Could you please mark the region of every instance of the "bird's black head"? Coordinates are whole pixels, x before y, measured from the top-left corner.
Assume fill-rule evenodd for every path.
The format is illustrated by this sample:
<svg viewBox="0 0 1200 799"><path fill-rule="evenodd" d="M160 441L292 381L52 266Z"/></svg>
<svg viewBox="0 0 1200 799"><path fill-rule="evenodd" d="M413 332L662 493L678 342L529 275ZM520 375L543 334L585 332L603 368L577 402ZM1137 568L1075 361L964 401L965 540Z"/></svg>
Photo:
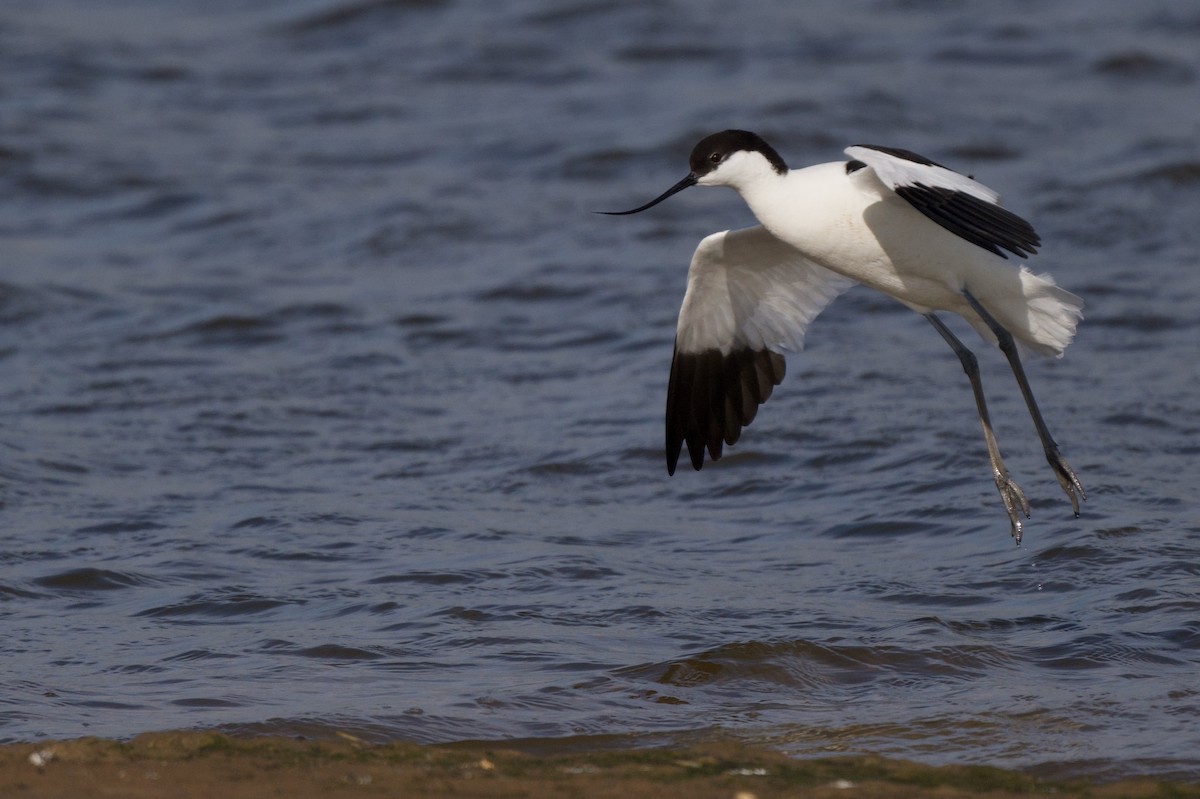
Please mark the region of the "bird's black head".
<svg viewBox="0 0 1200 799"><path fill-rule="evenodd" d="M689 160L691 175L698 179L718 168L731 154L741 151L758 152L764 156L778 174L787 173L787 166L781 157L764 139L750 131L731 129L707 136L694 147Z"/></svg>
<svg viewBox="0 0 1200 799"><path fill-rule="evenodd" d="M703 179L721 167L733 154L743 151L760 153L768 162L777 174L784 175L787 171L786 164L776 151L764 140L753 132L731 129L705 137L694 147L689 160L690 170L688 175L657 198L637 208L620 212L599 212L611 215L625 215L638 213L654 206L682 190L695 185L730 185Z"/></svg>

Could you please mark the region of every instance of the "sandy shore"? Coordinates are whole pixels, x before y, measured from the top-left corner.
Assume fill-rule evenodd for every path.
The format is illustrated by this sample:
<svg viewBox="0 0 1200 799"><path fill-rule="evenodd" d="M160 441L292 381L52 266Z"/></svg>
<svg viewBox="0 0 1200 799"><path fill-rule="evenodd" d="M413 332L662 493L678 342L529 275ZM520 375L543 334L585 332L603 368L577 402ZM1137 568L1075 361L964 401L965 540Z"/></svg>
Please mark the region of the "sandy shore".
<svg viewBox="0 0 1200 799"><path fill-rule="evenodd" d="M0 746L0 796L87 799L91 797L242 799L282 796L297 799L324 797L607 797L662 797L666 799L767 799L771 797L1006 797L1048 795L1063 797L1200 797L1200 785L1169 784L1149 779L1107 784L1043 781L1021 773L986 767L932 767L868 757L796 761L773 752L731 744L683 750L645 749L537 756L486 745L421 746L409 744L369 745L348 735L328 742L272 738L234 738L215 733L171 732L145 734L127 742L93 738Z"/></svg>

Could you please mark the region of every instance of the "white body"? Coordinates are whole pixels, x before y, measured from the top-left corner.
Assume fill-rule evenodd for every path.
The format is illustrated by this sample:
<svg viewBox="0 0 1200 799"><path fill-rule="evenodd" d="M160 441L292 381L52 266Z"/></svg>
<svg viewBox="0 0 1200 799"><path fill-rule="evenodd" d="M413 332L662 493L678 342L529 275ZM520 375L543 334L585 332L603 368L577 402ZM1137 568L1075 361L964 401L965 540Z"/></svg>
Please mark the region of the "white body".
<svg viewBox="0 0 1200 799"><path fill-rule="evenodd" d="M886 169L862 168L848 175L846 162L832 162L778 174L758 153L737 152L713 172L699 179L698 185L727 185L736 189L769 234L794 249L797 255L831 272L890 295L921 314L940 309L961 315L990 343L996 338L969 306L961 291L967 288L1024 347L1039 354L1060 356L1071 340L1081 314L1082 300L1057 286L1049 276L1036 275L1018 263L992 253L944 229L900 197L877 173ZM764 237L750 229L712 235L702 243L693 260L693 270L709 270L725 257L716 254L719 236L746 237L740 264L750 271L769 269L781 258ZM968 178L937 167L960 183L953 187L974 186L976 196L994 203L998 196ZM800 326L799 337L815 313L791 320ZM680 333L688 326L687 301L680 319ZM909 178L923 167L909 163ZM810 279L810 284L833 283L832 275L823 281ZM935 175L921 176L947 184L948 180ZM734 343L709 340L704 344L721 346ZM762 342L772 349L785 342ZM850 148L854 156L867 150Z"/></svg>

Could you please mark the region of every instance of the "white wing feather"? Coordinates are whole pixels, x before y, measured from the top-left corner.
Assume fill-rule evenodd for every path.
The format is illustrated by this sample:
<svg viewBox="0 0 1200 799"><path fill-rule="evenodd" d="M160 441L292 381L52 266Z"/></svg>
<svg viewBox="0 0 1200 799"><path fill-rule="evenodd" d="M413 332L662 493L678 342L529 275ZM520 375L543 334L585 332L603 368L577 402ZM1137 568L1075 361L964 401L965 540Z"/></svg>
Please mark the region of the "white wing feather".
<svg viewBox="0 0 1200 799"><path fill-rule="evenodd" d="M856 145L844 149L846 155L865 164L873 170L882 182L891 188L920 185L936 188L942 188L965 193L992 204L999 204L1001 199L997 192L971 178L937 164L920 163L869 147Z"/></svg>
<svg viewBox="0 0 1200 799"><path fill-rule="evenodd" d="M831 301L853 284L850 280L812 262L760 226L711 234L700 243L693 257L688 275L688 286L678 320L676 347L679 352L694 353L715 349L726 355L735 349L766 350L777 352L802 350L806 328Z"/></svg>

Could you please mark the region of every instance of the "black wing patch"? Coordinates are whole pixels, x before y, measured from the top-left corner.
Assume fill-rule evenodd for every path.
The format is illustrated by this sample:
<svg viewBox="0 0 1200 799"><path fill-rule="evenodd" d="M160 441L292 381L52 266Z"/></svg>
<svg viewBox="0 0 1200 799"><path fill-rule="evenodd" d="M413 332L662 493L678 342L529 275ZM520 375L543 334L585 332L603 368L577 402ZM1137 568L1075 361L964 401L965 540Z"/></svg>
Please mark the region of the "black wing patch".
<svg viewBox="0 0 1200 799"><path fill-rule="evenodd" d="M942 187L931 187L919 183L907 186L899 186L894 189L896 194L930 219L954 234L995 254L1006 258L1001 248L1023 258L1036 252L1041 243L1039 235L1027 221L1002 207L962 192Z"/></svg>
<svg viewBox="0 0 1200 799"><path fill-rule="evenodd" d="M671 367L666 408L666 457L669 475L675 472L682 445L686 442L692 465L697 471L702 468L706 448L712 461L721 458L723 444L735 444L744 426L749 425L756 415L758 406L769 398L775 386L781 383L785 374L785 359L780 353L742 349L725 355L715 348L692 354L675 349Z"/></svg>
<svg viewBox="0 0 1200 799"><path fill-rule="evenodd" d="M893 187L895 193L934 222L956 235L1001 257L1007 258L1002 249L1023 258L1036 252L1041 243L1039 235L1027 221L997 204L958 190L941 186L930 186L920 182L898 184ZM907 149L864 144L855 146L877 151L897 159L924 166L936 167L953 172L950 168ZM862 167L862 162L855 160L847 163L847 174L852 174Z"/></svg>

